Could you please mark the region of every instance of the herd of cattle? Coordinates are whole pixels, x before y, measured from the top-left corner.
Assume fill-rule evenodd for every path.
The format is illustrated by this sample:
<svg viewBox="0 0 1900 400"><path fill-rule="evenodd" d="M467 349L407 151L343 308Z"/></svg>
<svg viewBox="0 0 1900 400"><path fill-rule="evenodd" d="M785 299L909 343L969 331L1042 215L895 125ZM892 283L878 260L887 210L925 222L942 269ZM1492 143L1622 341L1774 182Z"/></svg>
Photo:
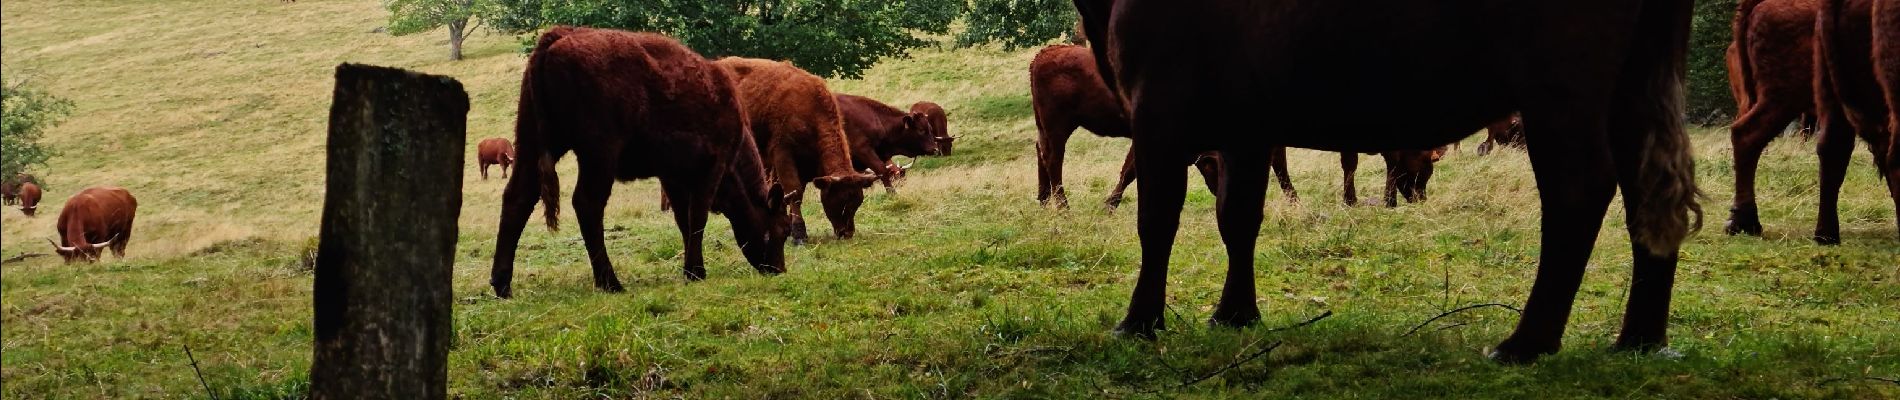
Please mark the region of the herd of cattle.
<svg viewBox="0 0 1900 400"><path fill-rule="evenodd" d="M1148 337L1162 327L1167 269L1186 189L1188 164L1198 167L1216 196L1219 230L1231 263L1212 323L1237 326L1259 321L1252 268L1266 187L1275 173L1286 196L1296 196L1286 174L1286 146L1342 152L1347 204L1357 202L1351 181L1359 153L1381 153L1387 161L1386 203L1424 200L1426 183L1447 145L1483 127L1490 133L1479 154L1501 145L1527 147L1542 204L1540 268L1516 330L1491 352L1500 361L1527 361L1557 351L1588 259L1613 194L1622 191L1635 269L1618 349L1651 350L1667 345L1666 324L1680 243L1701 222L1691 146L1682 125L1682 84L1691 1L1522 2L1445 11L1439 3L1388 0L1373 4L1289 0L1278 12L1262 12L1251 0L1217 0L1186 6L1163 0L1074 0L1089 47L1056 44L1038 53L1030 65L1030 87L1037 128L1038 201L1065 207L1062 167L1065 143L1076 128L1134 140L1108 207L1118 206L1127 185L1139 178L1141 269L1120 333ZM711 212L726 215L744 258L762 274L785 273L784 244L809 240L799 208L807 183L816 188L837 237L849 238L866 189L904 173L892 158L949 155L952 142L943 108L923 101L905 111L865 97L833 93L822 79L785 62L729 57L711 61L665 35L559 26L542 33L524 69L514 142L494 137L477 144L480 174L499 164L505 183L490 284L499 297L511 297L516 246L538 201L550 230L557 229L560 189L554 163L572 151L579 166L571 200L598 289L622 291L604 246L602 213L615 182L657 177L684 241L683 273L690 280L704 279L703 230ZM1839 242L1835 202L1855 135L1867 143L1896 203L1900 198L1900 0L1744 0L1737 14L1728 68L1741 113L1732 130L1737 184L1728 233L1761 234L1752 189L1761 149L1791 122L1809 115L1821 146L1823 200L1816 241ZM124 188L92 187L70 197L61 212L55 246L69 262L96 260L105 247L123 256L137 202ZM6 198L32 216L42 189L29 175L7 180ZM1518 21L1506 32L1473 28L1494 21ZM1525 135L1524 120L1536 124L1537 135Z"/></svg>

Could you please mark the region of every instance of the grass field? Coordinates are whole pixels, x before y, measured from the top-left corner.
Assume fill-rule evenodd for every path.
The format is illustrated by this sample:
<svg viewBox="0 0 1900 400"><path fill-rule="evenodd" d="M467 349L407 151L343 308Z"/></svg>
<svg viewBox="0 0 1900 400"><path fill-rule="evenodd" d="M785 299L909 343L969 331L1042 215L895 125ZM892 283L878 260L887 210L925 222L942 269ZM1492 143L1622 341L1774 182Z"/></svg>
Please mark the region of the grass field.
<svg viewBox="0 0 1900 400"><path fill-rule="evenodd" d="M1440 164L1429 203L1390 208L1341 206L1335 154L1293 150L1297 204L1271 193L1258 256L1265 326L1241 330L1205 327L1226 264L1212 217L1212 196L1197 186L1189 196L1170 284L1171 326L1154 342L1121 339L1107 333L1123 313L1139 257L1132 213L1100 210L1127 142L1078 134L1069 156L1072 210L1047 210L1034 203L1033 136L1025 69L1035 50L935 48L885 62L858 80L832 80L832 89L900 104L929 99L946 106L959 141L956 156L923 159L895 196L874 190L859 217L859 238L787 249L791 272L774 278L754 275L735 249L723 219L715 217L707 251L711 279L689 285L679 274L679 238L650 181L618 185L608 212L608 246L628 293L594 291L572 218L557 234L531 228L523 241L514 300L494 300L486 285L502 180L480 180L470 159L456 267L455 341L450 357L451 391L467 398L683 397L688 398L1079 398L1111 397L1510 398L1896 398L1900 385L1867 378L1900 378L1900 251L1893 230L1894 211L1864 152L1856 153L1842 201L1843 245L1823 248L1806 239L1815 215L1817 163L1807 143L1785 138L1764 157L1760 195L1766 238L1721 235L1732 180L1725 129L1695 130L1708 227L1692 237L1683 252L1670 334L1680 359L1609 352L1622 311L1630 259L1619 206L1611 209L1561 353L1532 366L1500 366L1481 356L1514 327L1516 316L1496 307L1460 313L1405 336L1425 319L1464 304L1522 302L1535 272L1538 206L1527 162L1519 150L1478 158L1470 141ZM470 39L467 61L448 62L441 32L400 38L374 32L385 16L373 0L17 1L0 8L7 64L78 106L71 118L47 134L47 143L63 153L41 172L49 198L39 219L5 209L0 256L50 252L44 240L65 197L88 185L116 183L138 195L142 208L128 258L94 265L63 265L55 255L5 264L0 282L0 374L5 398L207 397L183 352L188 345L218 398L283 398L303 391L311 352L311 276L300 259L318 229L326 120L334 65L348 60L455 76L469 88L469 152L481 137L510 136L523 57L514 37L486 34ZM1372 160L1359 173L1362 196L1378 194L1380 163ZM830 236L815 200L805 211L815 235ZM1328 312L1332 316L1296 329L1274 330ZM571 184L572 158L560 167Z"/></svg>

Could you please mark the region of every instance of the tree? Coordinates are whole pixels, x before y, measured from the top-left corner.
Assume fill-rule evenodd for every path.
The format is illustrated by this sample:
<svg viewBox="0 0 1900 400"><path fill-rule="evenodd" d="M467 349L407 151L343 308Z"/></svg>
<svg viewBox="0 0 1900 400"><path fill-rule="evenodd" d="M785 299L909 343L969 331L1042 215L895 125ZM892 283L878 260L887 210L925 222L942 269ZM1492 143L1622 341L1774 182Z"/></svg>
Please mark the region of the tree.
<svg viewBox="0 0 1900 400"><path fill-rule="evenodd" d="M1724 123L1733 117L1736 104L1729 86L1725 60L1727 48L1732 36L1731 26L1737 7L1736 0L1698 0L1695 5L1686 74L1687 83L1685 111L1691 122L1701 124L1713 124Z"/></svg>
<svg viewBox="0 0 1900 400"><path fill-rule="evenodd" d="M387 31L397 36L426 32L445 27L449 34L450 60L461 60L463 42L471 34L475 32L482 23L500 10L494 0L384 0L384 5L391 13Z"/></svg>
<svg viewBox="0 0 1900 400"><path fill-rule="evenodd" d="M502 0L510 28L559 24L657 32L672 36L707 57L739 56L790 61L809 72L828 77L857 77L881 58L907 56L907 50L931 44L915 33L945 34L961 10L961 0L684 0L662 1L638 0ZM539 20L523 20L524 16L538 16Z"/></svg>
<svg viewBox="0 0 1900 400"><path fill-rule="evenodd" d="M965 31L956 39L959 46L967 47L992 42L998 42L1011 49L1040 45L1067 34L1074 43L1080 38L1075 34L1079 16L1070 0L969 0Z"/></svg>
<svg viewBox="0 0 1900 400"><path fill-rule="evenodd" d="M42 165L56 153L40 145L39 141L44 130L53 126L70 113L73 106L71 102L48 94L32 86L31 76L14 80L15 74L5 73L8 81L0 85L0 155L0 176L11 177L31 166Z"/></svg>

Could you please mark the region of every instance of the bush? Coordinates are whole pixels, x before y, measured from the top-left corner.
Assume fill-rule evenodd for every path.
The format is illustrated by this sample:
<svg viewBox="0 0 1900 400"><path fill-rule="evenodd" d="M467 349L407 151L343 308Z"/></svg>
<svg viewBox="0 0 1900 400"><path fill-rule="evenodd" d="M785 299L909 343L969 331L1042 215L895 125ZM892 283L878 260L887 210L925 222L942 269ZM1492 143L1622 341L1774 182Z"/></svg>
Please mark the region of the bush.
<svg viewBox="0 0 1900 400"><path fill-rule="evenodd" d="M33 166L40 166L57 153L41 146L39 142L45 129L52 127L69 114L73 107L71 102L48 94L32 86L31 77L15 79L16 74L4 73L7 81L0 85L0 155L0 176L11 177Z"/></svg>
<svg viewBox="0 0 1900 400"><path fill-rule="evenodd" d="M1736 104L1729 86L1725 61L1726 49L1731 39L1731 26L1737 5L1736 0L1698 0L1695 6L1687 65L1686 78L1687 82L1685 111L1690 122L1705 125L1724 124L1733 118Z"/></svg>

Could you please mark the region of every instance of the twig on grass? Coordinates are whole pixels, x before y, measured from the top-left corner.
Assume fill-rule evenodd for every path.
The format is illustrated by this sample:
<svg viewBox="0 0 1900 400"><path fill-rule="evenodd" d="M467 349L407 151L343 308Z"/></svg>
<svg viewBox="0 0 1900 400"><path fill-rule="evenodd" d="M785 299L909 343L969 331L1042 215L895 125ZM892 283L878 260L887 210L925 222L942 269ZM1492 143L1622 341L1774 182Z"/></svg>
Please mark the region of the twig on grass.
<svg viewBox="0 0 1900 400"><path fill-rule="evenodd" d="M1825 379L1817 383L1817 386L1820 386L1838 382L1854 380L1869 380L1883 382L1898 385L1900 385L1900 379L1871 376L1864 376L1848 376Z"/></svg>
<svg viewBox="0 0 1900 400"><path fill-rule="evenodd" d="M8 263L17 262L29 258L43 256L48 255L44 253L33 253L29 252L16 255L8 258L4 260L0 260L0 263Z"/></svg>
<svg viewBox="0 0 1900 400"><path fill-rule="evenodd" d="M1197 378L1183 382L1178 388L1184 388L1212 378L1241 365L1263 356L1281 346L1285 342L1281 341L1277 341L1263 349L1244 358L1233 362L1219 369L1201 376Z"/></svg>
<svg viewBox="0 0 1900 400"><path fill-rule="evenodd" d="M1410 336L1415 333L1420 329L1439 319L1461 312L1473 309L1488 307L1501 307L1521 314L1522 310L1510 305L1498 303L1487 303L1467 306L1444 312L1425 321L1419 324L1400 337Z"/></svg>
<svg viewBox="0 0 1900 400"><path fill-rule="evenodd" d="M212 390L205 379L199 366L191 352L188 344L183 345L184 351L190 361L190 365L193 369L209 397L213 400L217 400L217 395Z"/></svg>

